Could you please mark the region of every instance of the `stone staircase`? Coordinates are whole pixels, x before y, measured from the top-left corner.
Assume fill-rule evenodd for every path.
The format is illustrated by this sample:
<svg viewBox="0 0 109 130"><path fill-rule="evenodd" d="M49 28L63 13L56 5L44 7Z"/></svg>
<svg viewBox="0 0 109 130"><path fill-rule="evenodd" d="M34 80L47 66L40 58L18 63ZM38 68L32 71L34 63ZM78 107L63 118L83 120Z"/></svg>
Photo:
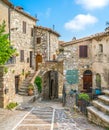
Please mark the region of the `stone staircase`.
<svg viewBox="0 0 109 130"><path fill-rule="evenodd" d="M98 96L98 99L97 100L93 100L92 103L93 106L91 106L87 107L88 115L88 117L89 121L90 121L97 124L98 125L103 126L101 127L109 128L109 90L105 90L103 91L104 95L102 95Z"/></svg>
<svg viewBox="0 0 109 130"><path fill-rule="evenodd" d="M27 88L31 81L34 76L34 73L31 73L25 80L24 79L22 83L19 87L19 91L18 94L21 95L28 96Z"/></svg>

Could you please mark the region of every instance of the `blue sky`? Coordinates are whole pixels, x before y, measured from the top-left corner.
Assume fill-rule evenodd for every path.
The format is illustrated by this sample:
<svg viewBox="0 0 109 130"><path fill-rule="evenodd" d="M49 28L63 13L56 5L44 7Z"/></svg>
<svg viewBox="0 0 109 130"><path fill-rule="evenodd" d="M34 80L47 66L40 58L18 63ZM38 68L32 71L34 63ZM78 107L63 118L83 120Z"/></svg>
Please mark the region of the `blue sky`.
<svg viewBox="0 0 109 130"><path fill-rule="evenodd" d="M36 16L37 14L37 18L40 20L37 23L37 25L44 26L44 27L53 28L53 25L55 25L55 31L56 31L61 35L60 40L68 41L72 40L73 37L80 38L88 36L99 32L103 32L106 27L106 22L109 21L109 0L9 0L16 6L22 6L26 12L31 14L32 16Z"/></svg>

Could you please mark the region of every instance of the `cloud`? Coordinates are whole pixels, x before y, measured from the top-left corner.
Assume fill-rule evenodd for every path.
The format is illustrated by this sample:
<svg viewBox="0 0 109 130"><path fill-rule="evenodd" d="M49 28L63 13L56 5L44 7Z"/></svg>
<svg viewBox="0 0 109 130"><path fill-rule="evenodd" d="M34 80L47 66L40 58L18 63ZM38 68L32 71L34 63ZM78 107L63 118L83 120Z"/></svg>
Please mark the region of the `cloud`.
<svg viewBox="0 0 109 130"><path fill-rule="evenodd" d="M84 14L80 14L78 15L75 17L73 17L75 18L69 21L70 22L65 23L64 27L68 30L73 30L71 31L78 30L84 30L86 26L94 24L98 21L97 18L89 14L85 15Z"/></svg>
<svg viewBox="0 0 109 130"><path fill-rule="evenodd" d="M101 8L107 6L109 4L109 0L75 0L77 4L78 4L82 5L85 9L92 10L97 8Z"/></svg>

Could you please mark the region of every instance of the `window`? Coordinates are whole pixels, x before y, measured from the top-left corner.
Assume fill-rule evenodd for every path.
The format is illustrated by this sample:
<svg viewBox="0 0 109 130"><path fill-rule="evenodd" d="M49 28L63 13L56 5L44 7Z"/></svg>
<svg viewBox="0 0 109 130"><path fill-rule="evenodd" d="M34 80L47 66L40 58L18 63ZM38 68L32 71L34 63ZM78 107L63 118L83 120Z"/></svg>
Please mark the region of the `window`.
<svg viewBox="0 0 109 130"><path fill-rule="evenodd" d="M97 73L96 76L96 86L97 88L101 88L101 75Z"/></svg>
<svg viewBox="0 0 109 130"><path fill-rule="evenodd" d="M32 67L32 57L33 59L32 55L33 57L33 52L31 50L30 53L30 67Z"/></svg>
<svg viewBox="0 0 109 130"><path fill-rule="evenodd" d="M24 60L24 50L21 50L20 53L20 61L23 62Z"/></svg>
<svg viewBox="0 0 109 130"><path fill-rule="evenodd" d="M27 34L26 33L26 23L27 22L23 21L23 28L22 26L23 30L23 33Z"/></svg>
<svg viewBox="0 0 109 130"><path fill-rule="evenodd" d="M86 45L85 46L83 45L81 46L79 46L79 56L80 58L84 58L88 57L87 50L88 52L88 49Z"/></svg>
<svg viewBox="0 0 109 130"><path fill-rule="evenodd" d="M99 52L101 52L102 54L103 50L103 45L101 44L99 44Z"/></svg>
<svg viewBox="0 0 109 130"><path fill-rule="evenodd" d="M38 37L36 42L38 43L36 44L40 44L41 42L41 37Z"/></svg>
<svg viewBox="0 0 109 130"><path fill-rule="evenodd" d="M31 35L33 38L34 33L33 28L31 28Z"/></svg>
<svg viewBox="0 0 109 130"><path fill-rule="evenodd" d="M16 62L16 57L13 56L11 57L10 58L6 63L7 64L15 64Z"/></svg>

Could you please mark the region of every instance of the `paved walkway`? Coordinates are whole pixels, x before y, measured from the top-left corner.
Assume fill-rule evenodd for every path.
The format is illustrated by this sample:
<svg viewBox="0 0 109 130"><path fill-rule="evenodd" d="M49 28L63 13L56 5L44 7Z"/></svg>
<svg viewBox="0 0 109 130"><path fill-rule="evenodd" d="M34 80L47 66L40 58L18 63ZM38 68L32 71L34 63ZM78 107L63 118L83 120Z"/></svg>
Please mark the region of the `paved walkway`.
<svg viewBox="0 0 109 130"><path fill-rule="evenodd" d="M89 122L88 122L86 117L79 113L72 112L72 113L67 109L62 107L61 103L58 101L42 101L38 100L33 103L27 103L26 101L24 104L23 102L21 107L20 108L19 106L20 110L9 111L9 110L0 109L0 130L106 130L93 124Z"/></svg>

